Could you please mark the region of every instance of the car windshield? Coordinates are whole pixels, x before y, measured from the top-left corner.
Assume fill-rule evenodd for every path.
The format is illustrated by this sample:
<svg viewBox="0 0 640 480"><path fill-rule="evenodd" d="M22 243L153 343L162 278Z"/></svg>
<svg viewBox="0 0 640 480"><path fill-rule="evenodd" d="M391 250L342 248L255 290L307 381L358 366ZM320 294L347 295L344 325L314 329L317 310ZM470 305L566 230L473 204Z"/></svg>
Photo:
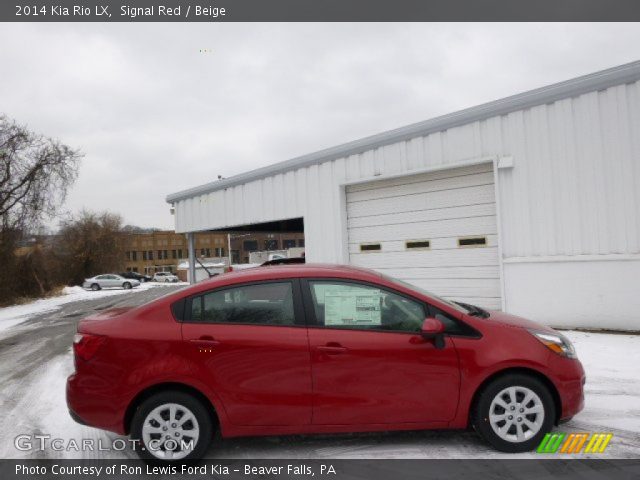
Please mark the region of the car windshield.
<svg viewBox="0 0 640 480"><path fill-rule="evenodd" d="M456 303L441 297L413 284L411 284L402 280L384 275L382 275L385 279L391 282L405 287L418 292L422 294L435 299L440 302L444 303L462 313L468 313L468 310L462 306Z"/></svg>

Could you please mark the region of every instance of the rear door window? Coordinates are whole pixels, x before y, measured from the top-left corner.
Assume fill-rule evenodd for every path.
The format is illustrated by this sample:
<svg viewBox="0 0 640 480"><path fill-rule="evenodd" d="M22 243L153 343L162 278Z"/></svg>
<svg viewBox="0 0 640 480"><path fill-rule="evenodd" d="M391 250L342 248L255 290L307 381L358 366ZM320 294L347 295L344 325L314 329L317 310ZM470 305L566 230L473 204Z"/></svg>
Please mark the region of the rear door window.
<svg viewBox="0 0 640 480"><path fill-rule="evenodd" d="M191 309L189 321L194 322L224 324L288 325L294 325L295 321L293 293L293 287L291 282L270 282L270 283L246 285L213 291L207 293L191 299Z"/></svg>

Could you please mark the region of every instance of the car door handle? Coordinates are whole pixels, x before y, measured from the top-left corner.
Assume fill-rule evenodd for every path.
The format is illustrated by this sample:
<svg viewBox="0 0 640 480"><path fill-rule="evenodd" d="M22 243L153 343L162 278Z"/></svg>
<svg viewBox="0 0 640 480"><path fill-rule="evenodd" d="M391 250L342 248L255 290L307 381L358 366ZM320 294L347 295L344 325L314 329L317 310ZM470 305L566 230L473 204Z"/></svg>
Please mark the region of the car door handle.
<svg viewBox="0 0 640 480"><path fill-rule="evenodd" d="M348 349L336 343L331 343L324 346L320 346L316 347L317 351L330 355L334 355L339 354L346 353Z"/></svg>
<svg viewBox="0 0 640 480"><path fill-rule="evenodd" d="M209 336L203 336L197 339L191 339L190 342L192 343L210 347L211 346L219 345L220 341L214 339L213 337Z"/></svg>

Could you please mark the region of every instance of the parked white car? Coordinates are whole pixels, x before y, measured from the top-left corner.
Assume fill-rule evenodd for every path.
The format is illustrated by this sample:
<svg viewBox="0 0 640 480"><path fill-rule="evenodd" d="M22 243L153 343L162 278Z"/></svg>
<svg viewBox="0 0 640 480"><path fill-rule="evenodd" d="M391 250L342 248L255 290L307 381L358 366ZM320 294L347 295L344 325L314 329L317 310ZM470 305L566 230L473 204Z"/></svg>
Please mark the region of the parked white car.
<svg viewBox="0 0 640 480"><path fill-rule="evenodd" d="M141 284L138 280L126 278L116 274L105 274L85 279L82 285L83 288L95 291L101 290L103 288L119 288L130 289L138 286Z"/></svg>
<svg viewBox="0 0 640 480"><path fill-rule="evenodd" d="M179 278L175 275L169 272L159 272L155 273L152 280L158 282L169 282L174 283L179 281Z"/></svg>

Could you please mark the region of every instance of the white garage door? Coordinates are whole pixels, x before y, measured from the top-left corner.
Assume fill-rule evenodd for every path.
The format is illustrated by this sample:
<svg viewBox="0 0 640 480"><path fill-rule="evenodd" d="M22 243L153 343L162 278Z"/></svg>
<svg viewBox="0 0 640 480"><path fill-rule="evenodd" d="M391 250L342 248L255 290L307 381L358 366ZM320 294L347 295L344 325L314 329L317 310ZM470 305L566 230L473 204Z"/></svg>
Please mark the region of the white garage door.
<svg viewBox="0 0 640 480"><path fill-rule="evenodd" d="M414 284L446 298L462 301L493 309L501 308L494 179L491 163L476 166L454 169L351 186L346 191L350 262L355 265L371 268Z"/></svg>

